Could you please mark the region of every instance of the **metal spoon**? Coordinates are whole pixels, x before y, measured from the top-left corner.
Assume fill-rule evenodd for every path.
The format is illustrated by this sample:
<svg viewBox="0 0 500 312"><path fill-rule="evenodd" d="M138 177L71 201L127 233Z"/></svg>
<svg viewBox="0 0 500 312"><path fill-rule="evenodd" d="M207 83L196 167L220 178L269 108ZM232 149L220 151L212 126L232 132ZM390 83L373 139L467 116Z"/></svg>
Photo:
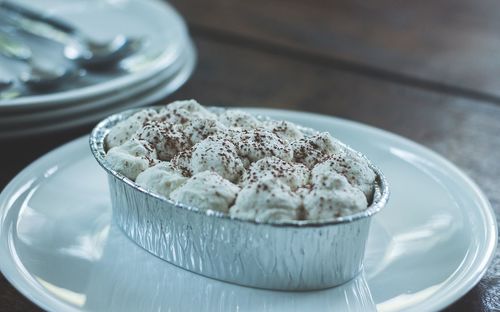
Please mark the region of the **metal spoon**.
<svg viewBox="0 0 500 312"><path fill-rule="evenodd" d="M13 83L12 79L6 78L1 77L0 80L0 91L7 89L11 87Z"/></svg>
<svg viewBox="0 0 500 312"><path fill-rule="evenodd" d="M139 39L129 38L122 35L117 35L113 40L105 42L97 42L86 38L82 46L82 39L74 41L71 43L66 45L64 51L64 55L69 59L76 62L82 66L91 69L108 68L116 65L120 61L129 56L139 49L142 44L142 40Z"/></svg>
<svg viewBox="0 0 500 312"><path fill-rule="evenodd" d="M35 90L44 90L54 88L60 85L76 73L63 66L59 66L52 64L43 64L35 61L31 49L20 41L18 41L4 33L0 32L0 54L8 58L18 61L26 63L29 69L28 71L23 71L18 78L29 88Z"/></svg>
<svg viewBox="0 0 500 312"><path fill-rule="evenodd" d="M40 91L48 90L53 89L67 82L72 79L76 76L76 71L72 71L62 66L55 67L46 67L32 61L29 61L30 71L21 73L19 79L29 88L33 90Z"/></svg>
<svg viewBox="0 0 500 312"><path fill-rule="evenodd" d="M0 3L0 8L9 13L8 20L24 31L55 41L59 42L65 45L65 55L68 59L78 62L81 66L96 69L104 69L116 65L118 62L136 52L143 45L143 40L139 38L132 38L122 35L118 35L109 41L103 42L99 42L89 38L77 28L58 18L47 16L41 13L15 3L8 1L4 1Z"/></svg>

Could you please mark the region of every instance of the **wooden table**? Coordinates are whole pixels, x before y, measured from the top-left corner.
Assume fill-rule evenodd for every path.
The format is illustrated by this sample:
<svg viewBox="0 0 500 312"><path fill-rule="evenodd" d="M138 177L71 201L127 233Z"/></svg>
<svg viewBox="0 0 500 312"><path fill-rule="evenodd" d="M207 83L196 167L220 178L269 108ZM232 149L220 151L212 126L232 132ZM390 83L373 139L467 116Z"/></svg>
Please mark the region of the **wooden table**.
<svg viewBox="0 0 500 312"><path fill-rule="evenodd" d="M500 2L483 0L474 1L454 0L400 2L385 0L378 1L260 0L249 1L217 0L207 1L175 0L174 4L186 18L199 51L199 62L193 77L179 92L163 101L167 102L174 99L195 98L206 104L275 107L316 112L356 120L403 135L436 151L455 163L474 179L488 196L498 217L500 213L500 37ZM60 144L89 132L91 125L72 131L7 143L22 152L14 157L2 153L0 160L8 165L0 175L0 189L21 169L34 159ZM500 252L496 256L486 274L475 288L447 310L452 311L498 311L500 307ZM36 307L21 295L0 276L0 311L37 311Z"/></svg>

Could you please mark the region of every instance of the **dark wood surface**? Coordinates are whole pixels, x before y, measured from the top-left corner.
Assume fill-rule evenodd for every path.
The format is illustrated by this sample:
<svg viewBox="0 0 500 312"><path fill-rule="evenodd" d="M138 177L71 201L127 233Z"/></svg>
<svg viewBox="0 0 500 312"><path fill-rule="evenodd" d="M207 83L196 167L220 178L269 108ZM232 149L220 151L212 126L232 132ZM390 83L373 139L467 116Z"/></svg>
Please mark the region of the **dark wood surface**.
<svg viewBox="0 0 500 312"><path fill-rule="evenodd" d="M310 111L352 119L400 134L435 150L456 164L474 179L490 199L498 219L500 212L500 90L500 36L495 31L500 27L500 2L434 1L407 2L383 1L374 4L332 1L242 1L218 0L207 2L177 1L173 3L188 20L199 54L199 61L192 79L175 94L161 102L194 97L204 104L274 107ZM0 176L0 189L21 169L34 159L62 143L87 133L91 125L76 130L7 143L22 151L21 156L13 157L1 152L0 161L10 165L3 167ZM453 311L500 311L500 255L498 251L489 269L477 286L446 310ZM0 311L38 311L36 307L21 295L0 276Z"/></svg>
<svg viewBox="0 0 500 312"><path fill-rule="evenodd" d="M175 4L187 18L193 26L213 30L217 30L273 44L298 52L305 52L330 58L354 68L377 73L393 80L404 80L410 83L498 101L500 76L500 60L497 55L500 50L500 39L498 35L500 2L489 0L469 1L465 0L409 1L404 2L391 0L371 1L356 0L334 1L312 0L272 0L237 1L227 0L199 1L184 1L176 0Z"/></svg>

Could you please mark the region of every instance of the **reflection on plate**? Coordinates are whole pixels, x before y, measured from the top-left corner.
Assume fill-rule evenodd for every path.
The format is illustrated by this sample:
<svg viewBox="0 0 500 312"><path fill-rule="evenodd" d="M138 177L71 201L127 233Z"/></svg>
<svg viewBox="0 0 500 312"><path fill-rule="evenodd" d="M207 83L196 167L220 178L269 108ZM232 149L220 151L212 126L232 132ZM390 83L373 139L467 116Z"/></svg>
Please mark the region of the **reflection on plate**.
<svg viewBox="0 0 500 312"><path fill-rule="evenodd" d="M0 196L0 255L0 268L11 283L30 299L46 309L78 311L88 310L125 311L151 310L168 311L287 311L368 310L393 311L405 310L420 311L437 310L453 302L475 285L485 271L492 257L496 242L496 223L488 202L478 188L464 175L450 163L421 146L383 131L359 124L334 118L310 114L276 110L249 109L249 111L287 120L332 133L369 157L384 171L392 187L391 199L387 208L374 218L367 247L364 273L349 283L328 290L305 292L283 292L254 289L230 284L202 277L175 267L149 254L127 239L111 221L111 210L105 173L94 161L87 146L87 138L81 138L58 149L32 164L13 180Z"/></svg>

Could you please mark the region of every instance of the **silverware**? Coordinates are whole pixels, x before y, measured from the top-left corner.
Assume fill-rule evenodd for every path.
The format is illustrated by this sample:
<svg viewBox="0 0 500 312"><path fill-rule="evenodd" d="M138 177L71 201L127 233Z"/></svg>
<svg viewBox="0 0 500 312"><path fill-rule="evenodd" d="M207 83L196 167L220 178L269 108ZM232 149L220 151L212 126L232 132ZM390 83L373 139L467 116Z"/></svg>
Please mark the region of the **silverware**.
<svg viewBox="0 0 500 312"><path fill-rule="evenodd" d="M90 147L95 158L108 174L113 210L113 219L130 239L153 254L173 264L193 272L210 277L242 285L269 289L292 290L308 290L325 288L339 285L355 277L361 271L366 241L372 216L385 206L389 195L388 185L382 173L375 166L370 165L377 175L374 198L366 210L352 215L320 222L304 220L277 224L232 219L225 214L212 211L201 211L195 207L183 205L154 194L140 187L111 168L106 161L105 137L113 126L139 110L135 109L112 115L101 122L95 127L90 136Z"/></svg>
<svg viewBox="0 0 500 312"><path fill-rule="evenodd" d="M142 38L133 38L120 34L108 41L100 42L88 37L77 28L61 19L55 17L51 17L31 9L9 1L4 1L0 3L0 8L6 12L6 19L12 24L26 32L30 33L37 36L61 43L65 45L64 54L67 59L77 62L80 66L93 69L104 69L114 66L120 61L136 52L142 46L143 42Z"/></svg>
<svg viewBox="0 0 500 312"><path fill-rule="evenodd" d="M23 71L19 76L19 80L29 88L35 90L40 90L51 89L59 86L70 78L74 76L75 72L61 65L48 64L35 61L31 49L26 45L4 32L0 32L0 54L8 58L25 63L28 67L28 71Z"/></svg>
<svg viewBox="0 0 500 312"><path fill-rule="evenodd" d="M81 39L67 44L64 50L64 55L69 59L78 63L83 67L93 69L106 68L114 66L120 61L136 52L142 44L142 40L129 38L123 35L118 35L110 41L104 42L98 42L88 39Z"/></svg>
<svg viewBox="0 0 500 312"><path fill-rule="evenodd" d="M0 77L0 91L7 89L11 87L13 83L13 80L8 78Z"/></svg>

